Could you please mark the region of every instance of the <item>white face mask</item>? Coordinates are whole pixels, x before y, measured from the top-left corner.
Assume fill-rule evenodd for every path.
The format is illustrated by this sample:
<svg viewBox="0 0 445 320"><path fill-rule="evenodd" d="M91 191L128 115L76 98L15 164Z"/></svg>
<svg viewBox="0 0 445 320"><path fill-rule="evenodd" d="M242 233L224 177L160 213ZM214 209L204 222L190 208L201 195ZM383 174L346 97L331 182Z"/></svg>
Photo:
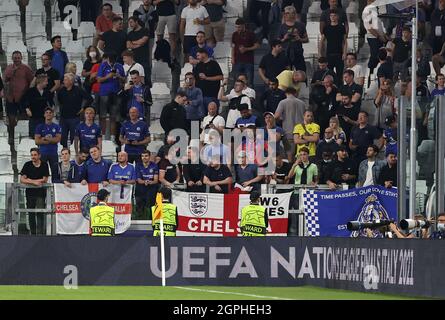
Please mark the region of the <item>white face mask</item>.
<svg viewBox="0 0 445 320"><path fill-rule="evenodd" d="M445 231L445 224L443 223L438 223L437 226L438 231Z"/></svg>
<svg viewBox="0 0 445 320"><path fill-rule="evenodd" d="M91 58L93 59L96 58L97 54L96 52L89 52L90 59Z"/></svg>

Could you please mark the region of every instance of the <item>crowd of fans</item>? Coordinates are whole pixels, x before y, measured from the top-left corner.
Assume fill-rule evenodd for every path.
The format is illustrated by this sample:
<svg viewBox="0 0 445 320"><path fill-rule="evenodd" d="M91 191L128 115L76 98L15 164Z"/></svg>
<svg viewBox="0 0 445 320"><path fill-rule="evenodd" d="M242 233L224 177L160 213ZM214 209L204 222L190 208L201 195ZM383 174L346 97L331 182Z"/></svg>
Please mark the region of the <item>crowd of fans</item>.
<svg viewBox="0 0 445 320"><path fill-rule="evenodd" d="M143 0L137 10L128 13L128 2L122 1L123 17L115 14L111 5L100 1L80 1L82 21L94 21L97 31L91 46L87 48L81 78L63 48L60 35L51 37L51 47L42 57L42 67L35 72L22 62L22 52L13 52L13 63L6 68L0 85L5 98L8 129L11 144L18 118L29 118L29 136L35 139L40 160L49 163L53 182L73 183L104 182L114 184L135 184L137 208L141 211L154 203L155 193L159 185L170 186L183 181L189 191L231 192L235 190L246 192L260 187L261 183L278 184L327 184L331 189L379 184L388 188L397 187L397 131L398 97L410 99L410 54L417 54L417 82L419 143L427 137L429 103L434 96L445 95L445 76L439 72L445 61L445 0L424 0L419 2L420 44L416 53L411 53L412 27L405 21L383 20L377 16L372 0L367 1L361 15L370 51L368 71L358 63L357 53L347 47L350 22L340 0L321 0L319 56L313 74L308 75L303 44L310 41L306 28L307 0L251 0L246 18L239 17L235 22L235 31L231 36L231 75L224 74L213 52L225 38L224 0ZM151 88L153 55L174 66L190 63L194 68L184 76L184 86L173 93L174 99L161 110L160 123L165 133L165 144L158 152L146 151L150 140L150 107L153 103ZM199 121L200 133L197 144L191 140L187 158L201 161L176 163L176 150L170 151L177 140L169 134L171 130L182 129L190 135L195 121ZM102 137L107 131L119 147L117 165L102 158ZM371 114L363 110L362 101L372 83L377 85ZM245 136L239 146L223 142L222 134L225 129ZM255 53L267 45L270 51L260 58L259 67L255 71ZM431 72L429 62L433 62L436 83L432 91L427 88ZM58 1L62 12L64 6L78 1ZM71 161L70 144L75 146L75 159ZM274 162L274 171L266 168L266 161ZM64 147L60 156L57 151L59 143ZM26 179L28 172L24 167L21 173ZM168 39L163 39L167 29Z"/></svg>

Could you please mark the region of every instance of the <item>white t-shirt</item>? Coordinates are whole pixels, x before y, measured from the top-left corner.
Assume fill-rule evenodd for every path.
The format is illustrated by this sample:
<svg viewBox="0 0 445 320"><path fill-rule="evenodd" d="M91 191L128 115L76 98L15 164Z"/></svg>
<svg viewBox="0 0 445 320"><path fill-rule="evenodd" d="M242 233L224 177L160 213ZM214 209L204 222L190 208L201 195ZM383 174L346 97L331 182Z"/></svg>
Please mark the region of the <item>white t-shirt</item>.
<svg viewBox="0 0 445 320"><path fill-rule="evenodd" d="M255 90L249 87L248 87L242 91L242 93L252 99L254 99L256 98L256 94ZM229 94L229 95L231 94L236 96L235 91L236 90L232 89Z"/></svg>
<svg viewBox="0 0 445 320"><path fill-rule="evenodd" d="M196 36L197 32L204 31L204 25L196 24L194 22L195 19L203 20L209 17L209 15L205 7L198 4L194 9L190 6L184 7L181 13L181 18L186 20L185 32L184 35L187 36Z"/></svg>
<svg viewBox="0 0 445 320"><path fill-rule="evenodd" d="M375 161L368 161L368 168L366 176L366 179L363 185L363 187L365 187L370 186L374 184L373 178L372 169L375 163Z"/></svg>
<svg viewBox="0 0 445 320"><path fill-rule="evenodd" d="M385 28L382 21L378 16L378 12L376 7L371 5L367 5L364 9L362 13L362 18L364 26L367 32L366 36L368 37L366 38L376 38L374 35L369 32L369 29L373 29L378 31L378 32L382 34L385 33Z"/></svg>
<svg viewBox="0 0 445 320"><path fill-rule="evenodd" d="M123 66L125 74L127 74L128 73L127 79L126 83L128 84L131 79L131 77L129 73L128 71L130 71L130 72L135 70L139 72L139 74L141 77L145 77L145 74L144 69L141 64L137 63L134 63L133 67L130 69L131 66L129 65L124 64Z"/></svg>
<svg viewBox="0 0 445 320"><path fill-rule="evenodd" d="M235 124L238 118L242 117L241 116L240 112L236 109L235 110L231 109L230 109L227 116L226 125L227 128L235 128ZM245 96L241 98L240 104L248 104L249 109L251 109L251 102L249 96ZM227 97L229 101L233 98L237 97L238 96L233 90L233 94L232 95L232 90ZM244 91L243 94L245 94Z"/></svg>
<svg viewBox="0 0 445 320"><path fill-rule="evenodd" d="M209 144L210 142L209 143L208 133L204 132L208 130L205 130L206 127L210 122L213 119L212 123L217 127L225 127L225 122L224 118L219 115L216 116L216 117L208 115L202 120L201 127L203 131L203 137L204 144Z"/></svg>
<svg viewBox="0 0 445 320"><path fill-rule="evenodd" d="M363 68L359 65L357 64L351 68L346 68L353 71L354 73L354 80L358 85L357 79L360 78L365 77L365 75L363 71Z"/></svg>

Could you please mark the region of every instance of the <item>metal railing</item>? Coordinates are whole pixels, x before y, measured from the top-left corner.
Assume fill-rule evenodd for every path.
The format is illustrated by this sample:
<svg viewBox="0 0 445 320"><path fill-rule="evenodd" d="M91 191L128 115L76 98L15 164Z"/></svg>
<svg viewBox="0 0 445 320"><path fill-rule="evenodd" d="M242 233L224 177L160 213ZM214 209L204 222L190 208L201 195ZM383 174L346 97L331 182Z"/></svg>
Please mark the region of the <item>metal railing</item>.
<svg viewBox="0 0 445 320"><path fill-rule="evenodd" d="M49 214L50 219L47 219L46 228L46 235L56 235L56 224L54 202L55 204L53 184L48 183L44 184L40 187L23 184L13 183L15 184L8 184L8 186L11 191L11 200L9 213L11 218L11 227L13 235L19 235L19 224L23 223L28 224L28 222L23 220L23 214L31 213L44 214L48 217ZM40 189L44 188L46 192L45 203L46 208L34 209L28 209L26 203L26 197L25 193L26 189Z"/></svg>

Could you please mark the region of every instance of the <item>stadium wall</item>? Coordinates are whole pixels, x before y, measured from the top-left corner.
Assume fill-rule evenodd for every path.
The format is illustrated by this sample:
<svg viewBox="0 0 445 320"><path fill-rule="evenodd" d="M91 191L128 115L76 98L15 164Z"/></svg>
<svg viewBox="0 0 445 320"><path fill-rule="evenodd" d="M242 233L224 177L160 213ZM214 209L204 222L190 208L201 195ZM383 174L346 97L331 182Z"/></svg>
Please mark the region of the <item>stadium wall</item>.
<svg viewBox="0 0 445 320"><path fill-rule="evenodd" d="M314 238L289 237L285 238L206 238L178 237L166 239L166 259L167 285L183 286L200 285L225 286L298 286L309 285L330 288L430 297L445 297L445 278L441 276L445 262L445 250L442 241L382 239ZM159 239L146 237L130 238L123 237L103 238L77 237L59 237L1 237L0 242L0 285L63 285L69 275L66 270L77 269L78 285L134 285L161 286Z"/></svg>

